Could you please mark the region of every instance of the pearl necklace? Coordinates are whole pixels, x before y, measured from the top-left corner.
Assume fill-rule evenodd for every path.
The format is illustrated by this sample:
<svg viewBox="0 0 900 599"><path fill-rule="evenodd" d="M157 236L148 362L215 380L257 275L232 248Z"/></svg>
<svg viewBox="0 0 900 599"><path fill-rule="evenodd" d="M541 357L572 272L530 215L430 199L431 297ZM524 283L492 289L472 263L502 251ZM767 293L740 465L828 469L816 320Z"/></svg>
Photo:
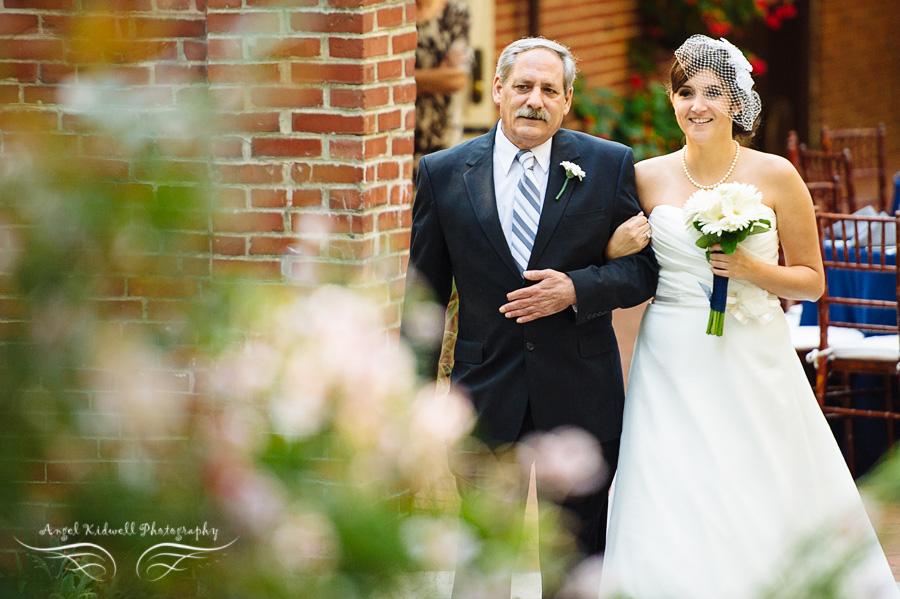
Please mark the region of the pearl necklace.
<svg viewBox="0 0 900 599"><path fill-rule="evenodd" d="M728 179L732 173L737 163L740 151L740 144L735 140L733 140L736 149L734 157L728 170L724 177L717 182L711 185L702 185L695 181L688 169L685 158L685 152L686 148L682 149L681 161L684 173L689 181L696 187L703 190L711 190L717 187Z"/></svg>

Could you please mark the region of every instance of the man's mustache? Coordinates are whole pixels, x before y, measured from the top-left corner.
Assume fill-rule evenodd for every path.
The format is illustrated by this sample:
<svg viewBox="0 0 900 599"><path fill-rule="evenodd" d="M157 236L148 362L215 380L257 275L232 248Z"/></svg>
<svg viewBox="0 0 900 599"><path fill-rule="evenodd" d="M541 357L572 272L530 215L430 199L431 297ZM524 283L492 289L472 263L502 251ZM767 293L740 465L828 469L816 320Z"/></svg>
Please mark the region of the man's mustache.
<svg viewBox="0 0 900 599"><path fill-rule="evenodd" d="M531 108L526 106L519 109L515 112L515 117L520 117L546 121L544 122L549 122L551 116L549 112L543 109L537 108Z"/></svg>

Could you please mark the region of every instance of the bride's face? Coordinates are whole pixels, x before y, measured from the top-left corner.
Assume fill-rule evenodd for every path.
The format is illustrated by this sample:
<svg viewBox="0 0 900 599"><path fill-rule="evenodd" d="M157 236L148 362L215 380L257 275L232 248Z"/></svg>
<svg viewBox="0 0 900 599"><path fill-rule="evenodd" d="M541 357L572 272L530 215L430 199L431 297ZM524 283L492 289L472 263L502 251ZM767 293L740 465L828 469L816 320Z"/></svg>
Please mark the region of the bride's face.
<svg viewBox="0 0 900 599"><path fill-rule="evenodd" d="M734 107L726 87L716 75L708 71L701 71L674 91L671 97L677 121L685 136L696 141L705 141L721 135L731 138L732 130L732 120L729 115L734 113Z"/></svg>

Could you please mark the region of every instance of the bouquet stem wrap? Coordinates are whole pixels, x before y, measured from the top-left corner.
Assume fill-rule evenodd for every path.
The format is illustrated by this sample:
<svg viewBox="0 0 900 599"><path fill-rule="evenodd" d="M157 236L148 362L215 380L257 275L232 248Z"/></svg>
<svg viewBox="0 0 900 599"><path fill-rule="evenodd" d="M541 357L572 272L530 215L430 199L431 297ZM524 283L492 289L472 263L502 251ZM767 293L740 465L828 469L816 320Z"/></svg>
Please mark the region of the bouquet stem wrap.
<svg viewBox="0 0 900 599"><path fill-rule="evenodd" d="M710 299L710 311L707 329L706 333L709 335L722 336L723 332L724 316L727 299L728 278L718 275L714 275L712 292Z"/></svg>

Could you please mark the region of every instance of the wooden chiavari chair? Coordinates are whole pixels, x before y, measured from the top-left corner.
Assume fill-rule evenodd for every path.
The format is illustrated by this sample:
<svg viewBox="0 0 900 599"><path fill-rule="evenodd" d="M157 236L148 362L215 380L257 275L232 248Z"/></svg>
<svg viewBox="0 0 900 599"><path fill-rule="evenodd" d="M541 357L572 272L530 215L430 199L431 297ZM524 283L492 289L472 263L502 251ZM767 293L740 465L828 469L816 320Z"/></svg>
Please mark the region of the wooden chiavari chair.
<svg viewBox="0 0 900 599"><path fill-rule="evenodd" d="M853 164L850 151L846 149L839 153L834 153L817 150L811 150L801 143L798 149L800 165L800 173L808 187L814 183L835 183L835 177L839 177L841 194L839 212L850 214L857 210L855 190L853 183Z"/></svg>
<svg viewBox="0 0 900 599"><path fill-rule="evenodd" d="M890 210L885 146L886 129L883 123L879 123L876 127L848 129L829 129L826 125L821 128L821 140L823 151L835 153L848 149L853 157L853 167L854 187L859 191L861 180L868 180L875 183L877 197L871 199L878 211Z"/></svg>
<svg viewBox="0 0 900 599"><path fill-rule="evenodd" d="M799 141L797 132L794 130L790 130L788 134L786 145L786 157L795 167L799 172L801 169L799 155Z"/></svg>
<svg viewBox="0 0 900 599"><path fill-rule="evenodd" d="M900 271L896 263L896 233L900 218L881 216L859 216L836 213L819 213L817 218L820 243L826 274L826 290L818 302L818 315L820 334L819 347L806 357L816 368L816 397L826 417L843 419L846 444L846 459L853 472L855 458L853 421L857 418L886 419L889 444L894 442L894 423L900 416L893 394L900 370L900 333L897 294L900 289ZM860 286L853 284L836 284L837 277L852 275L863 277L872 276L878 273L886 274L895 290L891 299L873 299L860 297ZM874 389L854 390L851 384L852 374L873 374L881 377L884 386ZM838 328L862 331L871 335L838 342L824 331ZM854 404L854 397L880 393L883 400L878 409L861 408Z"/></svg>

